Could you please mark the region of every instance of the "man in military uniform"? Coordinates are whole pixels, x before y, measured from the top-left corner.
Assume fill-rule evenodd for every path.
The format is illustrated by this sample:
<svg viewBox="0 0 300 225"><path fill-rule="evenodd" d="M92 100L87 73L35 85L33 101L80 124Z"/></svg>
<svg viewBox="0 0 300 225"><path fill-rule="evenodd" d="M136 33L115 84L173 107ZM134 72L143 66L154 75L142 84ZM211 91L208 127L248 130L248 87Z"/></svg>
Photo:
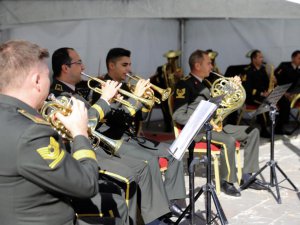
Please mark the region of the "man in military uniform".
<svg viewBox="0 0 300 225"><path fill-rule="evenodd" d="M37 111L41 108L47 96L50 85L49 72L45 59L49 55L47 50L41 48L37 45L26 41L10 41L0 45L0 59L1 63L0 72L0 104L1 150L2 156L0 160L0 199L2 203L0 207L1 224L55 225L59 224L72 225L74 218L74 211L71 206L70 198L75 197L84 199L92 197L98 193L98 167L95 154L89 142L87 131L87 111L82 102L73 99L72 113L66 117L57 112L56 116L73 135L73 150L71 154L66 151L60 137L41 116Z"/></svg>
<svg viewBox="0 0 300 225"><path fill-rule="evenodd" d="M168 201L165 195L159 169L158 161L149 154L149 155L141 160L132 156L127 156L123 153L129 149L133 152L140 152L139 147L125 142L123 142L117 152L118 157L107 155L103 150L107 146L101 146L96 152L97 159L101 170L113 178L121 186L125 184L130 183L130 196L125 197L129 205L129 215L133 224L136 224L137 203L139 202L141 213L145 223L149 223L161 216L169 212L168 205ZM77 52L71 48L60 48L54 52L52 57L53 81L50 91L57 96L61 96L67 94L74 96L77 98L82 98L75 89L75 85L81 80L81 73L85 68ZM89 109L89 121L96 126L100 123L111 110L111 98L115 96L116 92L120 86L117 82L110 80L101 86L102 92L101 98L94 103ZM158 223L161 221L155 221ZM119 182L120 180L124 182Z"/></svg>
<svg viewBox="0 0 300 225"><path fill-rule="evenodd" d="M167 62L163 65L158 67L155 74L150 78L150 82L155 85L159 87L165 89L170 87L173 92L177 82L178 82L183 75L183 70L179 67L178 62L179 64L179 58L181 54L181 51L177 51L171 50L167 52L162 55L166 58L167 58ZM168 101L162 101L160 105L163 115L165 126L165 131L168 132L173 131L172 119L171 116L168 104ZM155 92L156 97L160 98L160 96Z"/></svg>
<svg viewBox="0 0 300 225"><path fill-rule="evenodd" d="M250 54L251 64L247 67L245 69L246 76L245 80L243 84L245 88L247 97L246 98L246 104L259 106L263 101L270 93L271 90L275 84L276 79L274 76L271 81L267 73L266 67L263 62L264 58L262 52L258 50L253 50ZM286 109L289 111L290 106L286 99L287 98L283 98L278 102L279 110L279 115L277 119L275 130L275 134L290 134L286 131L283 128L284 123L288 122L289 113L286 113ZM260 124L265 124L261 128L261 137L270 138L270 134L267 130L267 122L268 116L264 118L262 114L257 116L257 119ZM270 73L270 77L275 75ZM273 84L269 82L275 82Z"/></svg>
<svg viewBox="0 0 300 225"><path fill-rule="evenodd" d="M122 138L125 142L138 147L141 151L134 151L129 148L125 151L118 153L123 154L144 160L147 160L149 156L158 160L159 157L163 157L168 159L168 168L165 173L165 178L164 185L168 198L170 201L170 210L178 216L182 210L175 204L176 200L186 198L183 169L183 163L172 157L168 151L169 145L165 143L153 141L142 137L138 137L136 131L136 124L146 118L150 108L134 98L123 97L134 107L130 107L117 104L111 104L112 109L105 118L106 122L100 127L100 131L105 135L114 139L118 139ZM113 48L107 53L106 62L108 73L104 76L105 80L112 80L120 82L123 82L121 88L125 91L130 92L128 85L124 82L126 78L126 74L131 72L131 66L130 51L122 48ZM140 79L137 83L133 93L136 97L142 97L146 89L150 88L149 80Z"/></svg>
<svg viewBox="0 0 300 225"><path fill-rule="evenodd" d="M292 53L290 62L283 62L277 67L275 71L275 75L277 80L277 84L280 85L282 85L292 83L291 89L288 91L292 91L293 88L300 88L295 85L299 85L298 80L299 82L300 74L300 50L297 50Z"/></svg>
<svg viewBox="0 0 300 225"><path fill-rule="evenodd" d="M221 132L212 131L212 143L219 144L223 146L221 153L221 173L222 183L221 181L222 189L226 194L234 196L241 196L240 192L234 187L233 183L237 181L235 162L235 144L236 140L242 142L245 150L244 157L243 182L247 181L250 177L252 172L253 173L259 170L258 161L259 139L259 133L257 129L252 130L245 126L225 125ZM207 53L201 50L197 50L192 53L189 59L189 63L191 71L189 75L181 80L176 86L174 96L174 109L173 118L179 125L185 125L201 100L208 100L210 97L210 92L205 83L205 78L209 76L212 68L211 61ZM261 189L261 185L259 185L257 180L251 184L250 187L256 189Z"/></svg>
<svg viewBox="0 0 300 225"><path fill-rule="evenodd" d="M276 129L277 133L283 132L282 133L282 134L287 133L284 128L284 124L288 123L289 119L290 111L290 101L292 101L296 94L300 93L300 51L298 50L297 50L292 53L290 62L283 62L276 68L275 73L278 85L282 85L291 83L292 85L287 92L280 100L278 103L278 107L280 110L279 117L278 121L276 125Z"/></svg>

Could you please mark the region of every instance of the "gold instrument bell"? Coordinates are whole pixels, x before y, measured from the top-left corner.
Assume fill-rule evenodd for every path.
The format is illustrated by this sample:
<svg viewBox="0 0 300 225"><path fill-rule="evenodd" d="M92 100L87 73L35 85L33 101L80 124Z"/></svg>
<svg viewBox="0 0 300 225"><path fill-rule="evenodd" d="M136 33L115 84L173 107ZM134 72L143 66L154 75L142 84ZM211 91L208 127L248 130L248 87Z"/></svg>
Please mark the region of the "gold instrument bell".
<svg viewBox="0 0 300 225"><path fill-rule="evenodd" d="M205 52L207 52L209 57L211 60L216 60L214 59L218 56L218 52L214 51L210 49Z"/></svg>
<svg viewBox="0 0 300 225"><path fill-rule="evenodd" d="M179 57L181 55L181 51L177 50L178 51L173 50L170 50L162 55L164 56L162 57L169 58L167 59L172 58Z"/></svg>

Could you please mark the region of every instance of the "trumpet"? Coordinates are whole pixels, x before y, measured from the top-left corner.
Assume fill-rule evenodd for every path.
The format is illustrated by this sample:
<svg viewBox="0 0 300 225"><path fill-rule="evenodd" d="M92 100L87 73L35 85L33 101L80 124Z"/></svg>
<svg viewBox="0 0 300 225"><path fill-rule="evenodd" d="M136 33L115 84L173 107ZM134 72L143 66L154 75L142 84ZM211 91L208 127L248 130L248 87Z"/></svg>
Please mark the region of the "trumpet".
<svg viewBox="0 0 300 225"><path fill-rule="evenodd" d="M48 98L50 101L45 101L40 111L41 114L45 120L51 124L52 128L58 132L62 137L70 141L74 140L71 133L59 120L55 119L54 115L59 112L65 116L69 115L72 111L71 106L71 99L64 96L60 99L55 98L53 94L50 94ZM114 140L107 137L96 131L95 130L96 125L94 121L92 123L91 120L88 124L88 132L89 138L93 147L94 148L99 147L101 140L108 148L108 153L114 156L122 144L122 140Z"/></svg>
<svg viewBox="0 0 300 225"><path fill-rule="evenodd" d="M163 89L155 85L151 84L150 89L152 90L147 90L144 95L145 98L150 99L154 99L155 102L159 104L161 103L160 99L156 98L154 95L154 94L153 90L157 92L161 95L161 100L164 101L168 99L171 93L171 88L169 88ZM136 75L131 75L128 73L125 75L127 76L131 79L136 81L137 82L142 78Z"/></svg>
<svg viewBox="0 0 300 225"><path fill-rule="evenodd" d="M153 101L140 97L137 96L127 91L120 89L119 88L118 92L126 97L136 99L134 100L139 101L143 104L148 108L150 109L153 107L154 103ZM100 94L102 94L102 90L98 87L94 86L92 86L91 81L94 81L101 85L105 84L105 81L102 80L81 72L82 75L87 77L89 78L88 83L88 87L92 90ZM112 99L128 107L130 107L136 109L138 109L133 105L128 101L122 99L114 98Z"/></svg>
<svg viewBox="0 0 300 225"><path fill-rule="evenodd" d="M101 88L94 86L92 86L91 81L94 81L101 85L104 85L105 83L106 82L98 78L93 77L83 72L81 72L81 75L85 76L89 78L88 83L88 87L92 90L100 94L102 94L102 92ZM134 106L129 102L125 100L117 98L113 98L113 100L118 102L128 107L136 109L136 107ZM121 90L119 90L119 93L126 95L125 91ZM130 93L127 92L129 95ZM127 96L129 97L128 94Z"/></svg>

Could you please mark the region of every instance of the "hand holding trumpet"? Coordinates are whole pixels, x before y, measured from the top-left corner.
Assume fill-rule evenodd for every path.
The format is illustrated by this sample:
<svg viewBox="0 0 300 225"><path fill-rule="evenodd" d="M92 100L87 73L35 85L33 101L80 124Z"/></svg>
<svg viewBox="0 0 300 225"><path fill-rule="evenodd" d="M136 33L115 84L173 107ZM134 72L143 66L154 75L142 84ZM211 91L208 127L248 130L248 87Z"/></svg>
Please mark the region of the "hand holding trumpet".
<svg viewBox="0 0 300 225"><path fill-rule="evenodd" d="M144 80L146 79L139 79L136 84L135 89L133 93L135 95L139 97L142 97L148 88L149 89L151 86L150 79Z"/></svg>
<svg viewBox="0 0 300 225"><path fill-rule="evenodd" d="M72 104L70 113L66 115L64 115L60 112L59 111L54 114L55 120L59 120L66 128L71 134L73 138L78 135L82 135L88 138L88 125L87 127L88 122L88 118L87 109L82 101L78 100L73 97L71 97Z"/></svg>
<svg viewBox="0 0 300 225"><path fill-rule="evenodd" d="M101 89L102 87L102 93L101 98L108 102L112 99L112 98L117 97L118 90L119 90L122 84L112 80L107 80L106 82L102 84Z"/></svg>

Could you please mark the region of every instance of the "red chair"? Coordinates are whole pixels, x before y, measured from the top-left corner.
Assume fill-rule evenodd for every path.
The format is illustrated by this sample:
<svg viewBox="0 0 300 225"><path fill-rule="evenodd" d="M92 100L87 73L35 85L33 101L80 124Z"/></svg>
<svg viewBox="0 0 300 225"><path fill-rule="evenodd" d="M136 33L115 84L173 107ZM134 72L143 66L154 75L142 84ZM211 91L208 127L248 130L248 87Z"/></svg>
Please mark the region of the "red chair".
<svg viewBox="0 0 300 225"><path fill-rule="evenodd" d="M219 165L219 160L220 154L222 149L224 149L223 145L225 145L222 143L211 143L211 153L214 166L215 177L216 189L217 194L221 193L220 192L220 184ZM240 182L242 175L241 156L240 155L240 144L237 140L236 145L236 153L238 173L237 175L238 177L238 181L240 184ZM206 142L202 141L197 143L194 149L194 152L202 154L206 153L207 149L207 145ZM181 131L181 126L179 125L173 120L173 123L175 138L178 137ZM169 109L171 110L171 114L172 116L173 108L173 96L170 96L169 101ZM230 169L228 161L227 164L227 169L230 173Z"/></svg>

